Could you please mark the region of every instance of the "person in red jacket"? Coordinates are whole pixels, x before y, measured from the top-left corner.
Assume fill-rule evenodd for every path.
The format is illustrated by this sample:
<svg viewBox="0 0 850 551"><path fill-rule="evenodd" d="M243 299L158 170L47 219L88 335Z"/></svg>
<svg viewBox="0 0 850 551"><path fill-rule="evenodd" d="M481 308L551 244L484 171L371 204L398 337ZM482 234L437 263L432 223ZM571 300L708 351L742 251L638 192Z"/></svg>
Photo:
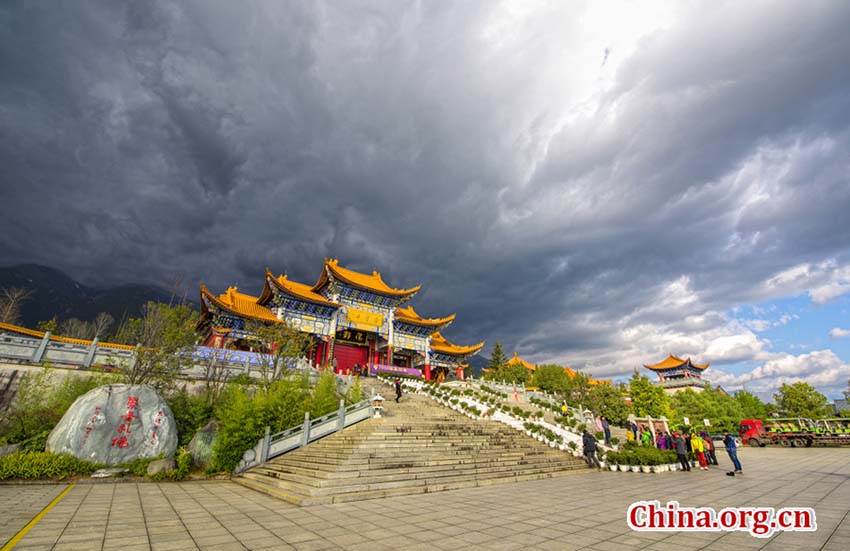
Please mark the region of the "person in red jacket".
<svg viewBox="0 0 850 551"><path fill-rule="evenodd" d="M706 461L708 465L718 465L718 464L715 452L715 445L713 439L704 431L700 433L700 434L703 439L704 443Z"/></svg>

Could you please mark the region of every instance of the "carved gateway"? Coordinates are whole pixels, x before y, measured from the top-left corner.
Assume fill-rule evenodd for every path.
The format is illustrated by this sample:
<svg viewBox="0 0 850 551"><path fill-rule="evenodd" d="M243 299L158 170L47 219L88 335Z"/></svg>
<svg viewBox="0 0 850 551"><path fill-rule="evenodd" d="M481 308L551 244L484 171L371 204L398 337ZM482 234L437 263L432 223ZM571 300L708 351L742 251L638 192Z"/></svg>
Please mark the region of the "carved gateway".
<svg viewBox="0 0 850 551"><path fill-rule="evenodd" d="M368 363L418 369L429 379L431 358L436 358L439 366L454 369L461 367L466 359L480 351L484 343L469 347L457 346L444 339L439 332L452 323L455 315L442 318L422 318L407 304L420 290L419 286L405 289L391 288L377 271L368 274L341 267L336 259L326 259L317 282L311 286L291 280L285 275L274 276L267 268L263 291L259 296L246 295L233 286L220 295L215 295L201 285L202 316L199 326L207 334L205 345L217 347L240 347L250 340L248 320L270 323L285 322L300 331L315 336L310 360L317 365L327 363L344 372L358 369L357 364ZM355 353L353 347L362 347L364 351ZM335 353L335 344L339 343L339 355Z"/></svg>

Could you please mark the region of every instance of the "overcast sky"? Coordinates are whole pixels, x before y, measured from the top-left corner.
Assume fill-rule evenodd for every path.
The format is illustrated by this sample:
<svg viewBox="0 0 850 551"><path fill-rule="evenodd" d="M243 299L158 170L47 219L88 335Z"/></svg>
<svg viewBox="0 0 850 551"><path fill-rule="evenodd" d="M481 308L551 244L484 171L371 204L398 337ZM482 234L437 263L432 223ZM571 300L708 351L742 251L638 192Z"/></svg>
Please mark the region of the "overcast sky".
<svg viewBox="0 0 850 551"><path fill-rule="evenodd" d="M347 268L379 271L394 287L424 286L412 304L425 316L458 315L446 336L461 344L498 341L530 361L568 364L601 377L621 377L670 353L712 363L706 377L732 390L744 387L767 396L783 381L807 380L832 397L841 397L850 371L850 2L520 2L202 1L191 2L2 2L0 10L0 264L36 262L62 269L86 284L167 283L180 275L195 289L201 280L218 292L235 283L246 293L260 292L265 266L305 283L315 282L324 257L338 257Z"/></svg>

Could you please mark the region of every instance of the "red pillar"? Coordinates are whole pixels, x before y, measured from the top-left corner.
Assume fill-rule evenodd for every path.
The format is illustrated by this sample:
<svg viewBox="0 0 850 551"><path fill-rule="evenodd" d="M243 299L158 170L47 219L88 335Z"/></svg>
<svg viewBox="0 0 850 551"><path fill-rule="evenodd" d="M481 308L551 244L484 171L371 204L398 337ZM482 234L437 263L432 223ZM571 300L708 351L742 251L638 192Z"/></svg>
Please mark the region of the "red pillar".
<svg viewBox="0 0 850 551"><path fill-rule="evenodd" d="M426 363L424 367L424 376L426 381L430 381L431 379L431 375L430 366L431 365Z"/></svg>
<svg viewBox="0 0 850 551"><path fill-rule="evenodd" d="M457 376L461 381L465 380L464 377L464 372L463 367L457 367Z"/></svg>

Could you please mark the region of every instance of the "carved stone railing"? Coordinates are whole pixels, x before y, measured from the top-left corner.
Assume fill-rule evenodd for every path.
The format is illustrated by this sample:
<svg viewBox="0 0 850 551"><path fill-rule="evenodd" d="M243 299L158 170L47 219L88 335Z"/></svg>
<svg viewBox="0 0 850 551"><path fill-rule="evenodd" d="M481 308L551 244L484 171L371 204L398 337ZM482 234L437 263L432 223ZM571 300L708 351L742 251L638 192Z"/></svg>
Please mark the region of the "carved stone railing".
<svg viewBox="0 0 850 551"><path fill-rule="evenodd" d="M270 430L267 426L265 436L259 440L255 446L244 453L242 459L234 472L239 473L251 468L262 464L269 460L282 454L305 446L311 442L332 434L354 424L372 417L374 411L370 400L365 400L346 407L341 400L339 410L313 420L307 411L304 423L275 434L270 434Z"/></svg>

